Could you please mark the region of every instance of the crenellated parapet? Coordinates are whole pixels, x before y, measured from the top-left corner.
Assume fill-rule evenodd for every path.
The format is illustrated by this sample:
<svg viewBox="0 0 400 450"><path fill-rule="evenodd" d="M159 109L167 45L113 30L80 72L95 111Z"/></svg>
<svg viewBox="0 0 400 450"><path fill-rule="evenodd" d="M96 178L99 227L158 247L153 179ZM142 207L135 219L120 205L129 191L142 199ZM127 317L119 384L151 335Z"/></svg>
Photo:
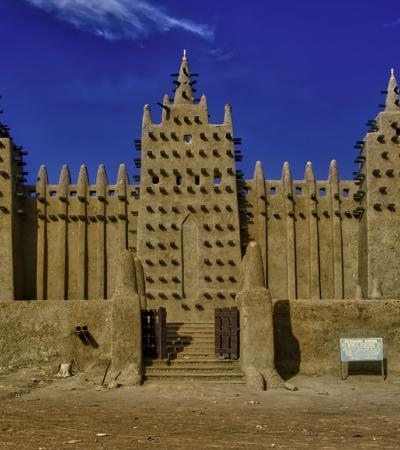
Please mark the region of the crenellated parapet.
<svg viewBox="0 0 400 450"><path fill-rule="evenodd" d="M284 163L281 180L266 180L260 163L256 164L253 178L243 183L243 189L246 194L246 206L241 212L241 226L247 229L244 245L253 240L258 242L262 251L266 248L266 268L267 285L274 298L304 299L333 298L353 298L356 289L358 264L357 251L358 247L357 242L359 222L358 204L354 197L357 191L357 185L352 181L340 180L336 162L331 161L328 179L324 181L315 179L311 162L306 163L304 180L292 180L289 163ZM264 180L262 187L259 180Z"/></svg>
<svg viewBox="0 0 400 450"><path fill-rule="evenodd" d="M34 265L36 266L36 298L41 299L74 299L109 298L112 294L115 282L118 255L124 248L136 253L137 222L139 206L139 190L137 185L130 184L125 164L120 165L115 185L109 183L104 165L99 165L95 184L90 183L87 169L84 164L80 168L76 183L72 182L68 166L63 167L57 184L49 183L46 168L41 165L36 186L25 186L32 194L25 202L35 206L36 211L35 217L37 233Z"/></svg>

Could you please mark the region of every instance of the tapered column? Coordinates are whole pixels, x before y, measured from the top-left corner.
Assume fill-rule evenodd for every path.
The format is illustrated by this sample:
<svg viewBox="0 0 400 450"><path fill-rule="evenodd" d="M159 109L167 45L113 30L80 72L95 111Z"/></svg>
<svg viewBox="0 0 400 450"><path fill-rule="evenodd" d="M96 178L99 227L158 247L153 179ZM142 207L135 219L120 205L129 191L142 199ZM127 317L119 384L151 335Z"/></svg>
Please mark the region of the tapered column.
<svg viewBox="0 0 400 450"><path fill-rule="evenodd" d="M67 299L67 273L68 269L67 264L67 254L68 244L67 240L68 232L67 234L68 214L68 196L69 194L68 189L71 182L69 169L67 165L64 165L61 171L58 189L58 197L59 201L58 210L59 210L58 217L58 233L57 246L56 250L57 254L55 275L54 294L55 299L62 300Z"/></svg>
<svg viewBox="0 0 400 450"><path fill-rule="evenodd" d="M36 296L38 300L42 300L47 299L47 219L47 189L48 179L46 167L42 165L39 170L36 187L37 215L37 246L36 279Z"/></svg>
<svg viewBox="0 0 400 450"><path fill-rule="evenodd" d="M317 207L316 188L315 179L313 171L312 163L308 162L306 165L305 174L305 180L307 184L308 198L308 205L309 231L310 253L310 293L309 295L311 299L321 299L320 278L319 247L319 237L318 224Z"/></svg>
<svg viewBox="0 0 400 450"><path fill-rule="evenodd" d="M264 272L264 276L268 287L268 278L267 255L268 250L267 233L266 203L266 194L264 173L261 162L257 161L254 172L253 179L253 184L255 191L254 201L255 215L255 219L257 234L256 239L260 247L262 255Z"/></svg>
<svg viewBox="0 0 400 450"><path fill-rule="evenodd" d="M294 211L292 180L289 163L285 162L283 167L282 176L282 184L284 192L284 198L286 210L286 245L287 267L287 294L289 299L294 299L297 297L296 280L296 261L295 238Z"/></svg>
<svg viewBox="0 0 400 450"><path fill-rule="evenodd" d="M97 236L97 274L96 278L97 292L97 298L102 299L106 298L107 286L107 280L106 273L107 269L106 264L106 194L106 188L108 184L106 171L104 165L100 165L98 170L96 182L96 193L98 204L97 208L98 210L98 221L97 225L98 229Z"/></svg>
<svg viewBox="0 0 400 450"><path fill-rule="evenodd" d="M330 189L332 205L332 243L333 265L334 293L334 299L343 299L343 254L342 241L341 218L340 204L339 185L339 176L336 161L333 160L330 165L329 178Z"/></svg>
<svg viewBox="0 0 400 450"><path fill-rule="evenodd" d="M85 165L81 165L78 178L77 190L79 205L78 217L79 221L78 226L78 266L77 289L77 299L87 299L88 297L87 287L88 281L88 263L87 258L88 254L87 245L87 202L88 186L89 182L87 169Z"/></svg>
<svg viewBox="0 0 400 450"><path fill-rule="evenodd" d="M119 220L118 223L118 235L119 245L120 251L126 250L127 246L127 186L129 182L126 168L125 164L121 164L119 168L117 183L118 209Z"/></svg>

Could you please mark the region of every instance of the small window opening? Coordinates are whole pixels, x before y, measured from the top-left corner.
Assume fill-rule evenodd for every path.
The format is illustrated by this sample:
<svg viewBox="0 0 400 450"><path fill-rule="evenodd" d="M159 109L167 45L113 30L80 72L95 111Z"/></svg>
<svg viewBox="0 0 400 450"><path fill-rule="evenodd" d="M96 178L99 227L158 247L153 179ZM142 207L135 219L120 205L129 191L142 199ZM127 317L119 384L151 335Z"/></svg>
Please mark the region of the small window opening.
<svg viewBox="0 0 400 450"><path fill-rule="evenodd" d="M36 191L30 191L29 194L31 198L35 198L36 196Z"/></svg>
<svg viewBox="0 0 400 450"><path fill-rule="evenodd" d="M115 195L115 190L109 190L109 192L108 192L110 197L114 197Z"/></svg>
<svg viewBox="0 0 400 450"><path fill-rule="evenodd" d="M184 139L183 137L185 143L191 143L192 141L192 135L184 135Z"/></svg>
<svg viewBox="0 0 400 450"><path fill-rule="evenodd" d="M184 183L183 182L182 176L177 176L176 179L176 185L180 186Z"/></svg>
<svg viewBox="0 0 400 450"><path fill-rule="evenodd" d="M319 189L319 193L321 197L324 197L326 194L326 189L327 188L323 187Z"/></svg>
<svg viewBox="0 0 400 450"><path fill-rule="evenodd" d="M297 187L296 186L295 191L296 196L301 196L302 192L302 188L301 187Z"/></svg>
<svg viewBox="0 0 400 450"><path fill-rule="evenodd" d="M200 183L200 177L199 175L195 175L194 179L195 181L195 185L199 185Z"/></svg>
<svg viewBox="0 0 400 450"><path fill-rule="evenodd" d="M77 191L71 191L70 194L71 197L77 197Z"/></svg>
<svg viewBox="0 0 400 450"><path fill-rule="evenodd" d="M156 175L155 174L152 178L152 183L154 184L158 184L159 182L159 177Z"/></svg>
<svg viewBox="0 0 400 450"><path fill-rule="evenodd" d="M215 172L214 170L214 184L218 185L221 184L221 180L222 176L220 172L216 170Z"/></svg>
<svg viewBox="0 0 400 450"><path fill-rule="evenodd" d="M89 193L90 197L96 197L96 191L90 191Z"/></svg>
<svg viewBox="0 0 400 450"><path fill-rule="evenodd" d="M50 191L50 197L56 197L57 196L57 192L55 191Z"/></svg>
<svg viewBox="0 0 400 450"><path fill-rule="evenodd" d="M348 198L349 196L349 192L351 191L347 188L342 190L342 195L344 198Z"/></svg>
<svg viewBox="0 0 400 450"><path fill-rule="evenodd" d="M277 190L275 186L271 187L270 188L270 194L271 196L275 196L277 192Z"/></svg>

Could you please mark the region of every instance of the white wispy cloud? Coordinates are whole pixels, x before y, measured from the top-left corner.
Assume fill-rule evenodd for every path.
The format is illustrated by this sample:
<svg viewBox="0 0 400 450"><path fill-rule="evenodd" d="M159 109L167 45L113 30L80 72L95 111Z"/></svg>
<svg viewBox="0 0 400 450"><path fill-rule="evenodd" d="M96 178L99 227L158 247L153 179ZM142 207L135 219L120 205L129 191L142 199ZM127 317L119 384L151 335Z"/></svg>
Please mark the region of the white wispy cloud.
<svg viewBox="0 0 400 450"><path fill-rule="evenodd" d="M395 19L394 21L388 22L384 24L384 27L393 27L400 26L400 18Z"/></svg>
<svg viewBox="0 0 400 450"><path fill-rule="evenodd" d="M148 36L153 32L166 32L174 29L181 30L197 35L206 40L210 41L214 40L214 28L207 24L198 23L185 18L175 17L150 1L144 0L25 0L29 3L52 14L82 30L90 32L109 40L118 40L122 39L139 40Z"/></svg>
<svg viewBox="0 0 400 450"><path fill-rule="evenodd" d="M231 60L235 55L236 52L235 49L228 50L221 48L211 48L206 51L207 58L215 61L224 62Z"/></svg>

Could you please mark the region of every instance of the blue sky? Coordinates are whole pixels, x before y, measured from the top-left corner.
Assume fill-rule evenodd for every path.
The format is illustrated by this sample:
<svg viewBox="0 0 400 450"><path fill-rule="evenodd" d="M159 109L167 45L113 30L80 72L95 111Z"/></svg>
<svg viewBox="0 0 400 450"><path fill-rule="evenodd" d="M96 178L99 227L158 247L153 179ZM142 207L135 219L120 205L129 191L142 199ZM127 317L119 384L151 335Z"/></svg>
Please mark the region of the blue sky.
<svg viewBox="0 0 400 450"><path fill-rule="evenodd" d="M156 1L146 0L0 0L0 33L1 51L0 82L0 108L6 111L0 119L11 127L15 141L29 149L28 164L30 182L34 180L40 163L47 165L51 182L56 182L62 164L69 164L75 180L81 163L88 163L90 178L94 182L98 164L106 163L110 183L114 182L119 163L125 162L134 174L132 159L136 156L132 141L140 137L143 103L152 104L153 116L159 117L158 101L173 88L169 74L178 70L183 48L187 48L192 71L200 72L198 91L207 95L212 122L222 122L224 103L231 103L233 108L235 135L242 137L244 160L241 166L247 176L252 174L255 160L262 160L267 178L279 178L283 161L289 160L295 178L303 178L305 162L312 160L318 178L326 178L330 159L337 159L342 178L351 178L355 153L352 146L365 132L365 123L379 112L378 104L384 101L380 91L386 89L391 66L400 73L400 10L396 1L367 2L360 0L287 0L283 2L251 0Z"/></svg>

